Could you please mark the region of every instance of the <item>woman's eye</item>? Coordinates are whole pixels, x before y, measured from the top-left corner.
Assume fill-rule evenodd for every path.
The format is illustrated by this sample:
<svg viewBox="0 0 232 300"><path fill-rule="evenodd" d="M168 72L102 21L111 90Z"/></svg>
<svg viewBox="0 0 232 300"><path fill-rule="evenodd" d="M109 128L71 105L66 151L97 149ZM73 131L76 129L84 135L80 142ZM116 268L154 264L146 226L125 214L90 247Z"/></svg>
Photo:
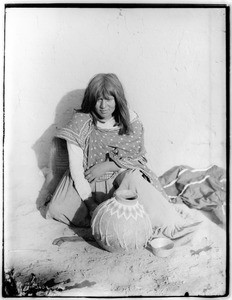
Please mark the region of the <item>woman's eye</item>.
<svg viewBox="0 0 232 300"><path fill-rule="evenodd" d="M102 100L109 101L113 101L115 99L113 98L98 98L97 101L104 101Z"/></svg>

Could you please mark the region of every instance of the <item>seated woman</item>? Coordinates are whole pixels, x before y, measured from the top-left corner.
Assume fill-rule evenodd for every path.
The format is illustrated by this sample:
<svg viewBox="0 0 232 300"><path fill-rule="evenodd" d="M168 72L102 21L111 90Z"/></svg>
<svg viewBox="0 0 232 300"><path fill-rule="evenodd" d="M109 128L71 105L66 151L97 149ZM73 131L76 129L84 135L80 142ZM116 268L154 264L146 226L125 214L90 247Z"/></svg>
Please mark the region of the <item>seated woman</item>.
<svg viewBox="0 0 232 300"><path fill-rule="evenodd" d="M89 226L91 214L98 204L112 197L116 189L130 189L138 194L138 198L150 217L155 234L161 234L173 238L181 236L194 230L192 224L187 224L175 208L164 191L156 175L147 167L145 155L143 126L136 113L129 110L122 85L115 74L97 74L89 83L84 95L81 110L76 112L67 126L59 130L56 136L62 139L66 140L69 158L69 169L64 175L49 204L46 216L73 226Z"/></svg>

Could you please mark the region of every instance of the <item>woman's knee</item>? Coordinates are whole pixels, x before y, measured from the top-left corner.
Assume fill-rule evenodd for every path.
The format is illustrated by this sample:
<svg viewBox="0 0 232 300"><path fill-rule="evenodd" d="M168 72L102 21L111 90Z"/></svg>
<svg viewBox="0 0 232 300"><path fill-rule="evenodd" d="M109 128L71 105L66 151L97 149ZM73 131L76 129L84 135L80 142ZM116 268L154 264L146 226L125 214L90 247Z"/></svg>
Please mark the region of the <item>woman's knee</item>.
<svg viewBox="0 0 232 300"><path fill-rule="evenodd" d="M139 183L142 178L140 171L136 170L128 170L122 173L125 173L123 174L119 174L120 177L119 178L118 177L116 182L119 189L129 189L134 191L137 192L137 187Z"/></svg>

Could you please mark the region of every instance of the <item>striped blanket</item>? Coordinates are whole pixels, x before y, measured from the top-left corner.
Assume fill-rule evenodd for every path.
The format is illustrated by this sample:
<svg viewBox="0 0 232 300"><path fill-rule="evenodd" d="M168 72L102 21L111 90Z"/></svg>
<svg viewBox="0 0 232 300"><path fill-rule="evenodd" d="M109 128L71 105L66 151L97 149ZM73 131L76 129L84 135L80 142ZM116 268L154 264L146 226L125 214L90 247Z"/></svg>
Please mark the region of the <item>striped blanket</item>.
<svg viewBox="0 0 232 300"><path fill-rule="evenodd" d="M188 166L176 166L172 168L159 177L161 184L168 195L171 202L182 202L192 208L199 209L207 211L213 211L217 214L218 218L224 221L226 212L226 174L225 170L215 165L211 166L206 169L194 169Z"/></svg>

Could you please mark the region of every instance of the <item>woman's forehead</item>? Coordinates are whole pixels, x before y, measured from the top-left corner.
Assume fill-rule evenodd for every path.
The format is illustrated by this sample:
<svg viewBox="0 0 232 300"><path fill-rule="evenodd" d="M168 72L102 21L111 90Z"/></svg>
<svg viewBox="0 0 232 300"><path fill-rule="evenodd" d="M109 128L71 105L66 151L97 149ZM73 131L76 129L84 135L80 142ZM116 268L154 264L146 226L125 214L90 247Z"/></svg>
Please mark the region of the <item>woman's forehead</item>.
<svg viewBox="0 0 232 300"><path fill-rule="evenodd" d="M105 90L99 91L99 92L97 96L100 97L108 98L109 99L114 98L113 93L114 92L110 91L103 89Z"/></svg>

